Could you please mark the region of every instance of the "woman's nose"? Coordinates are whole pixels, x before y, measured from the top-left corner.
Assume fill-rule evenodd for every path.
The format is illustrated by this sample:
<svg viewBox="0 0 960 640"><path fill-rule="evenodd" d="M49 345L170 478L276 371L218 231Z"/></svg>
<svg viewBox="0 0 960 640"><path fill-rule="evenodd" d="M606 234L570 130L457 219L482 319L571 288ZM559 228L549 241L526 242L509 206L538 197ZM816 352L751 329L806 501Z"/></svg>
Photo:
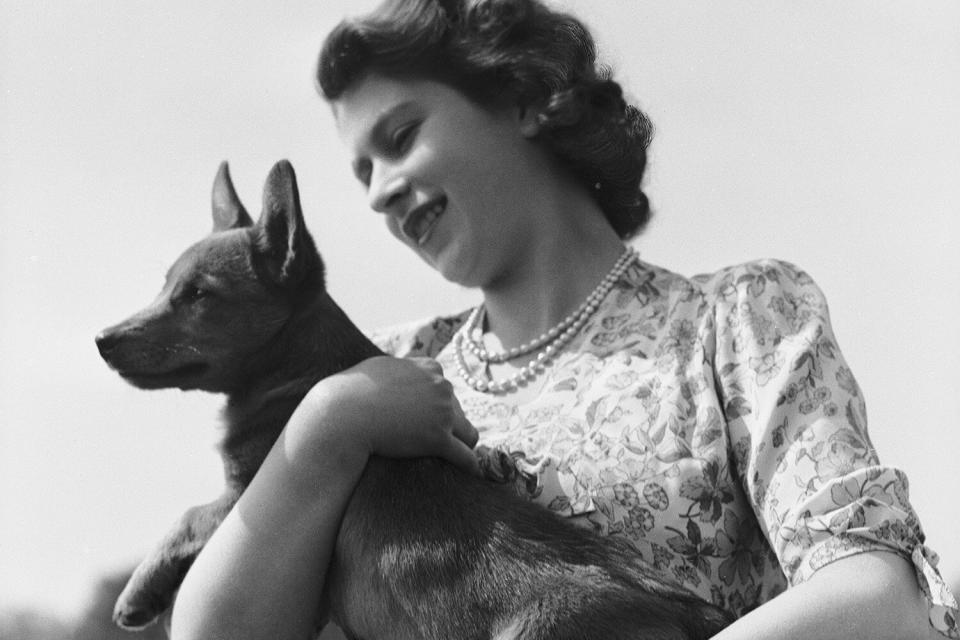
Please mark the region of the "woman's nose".
<svg viewBox="0 0 960 640"><path fill-rule="evenodd" d="M397 175L386 176L381 180L373 180L369 192L369 203L371 208L377 212L389 214L396 213L404 198L410 191L410 182L406 177Z"/></svg>

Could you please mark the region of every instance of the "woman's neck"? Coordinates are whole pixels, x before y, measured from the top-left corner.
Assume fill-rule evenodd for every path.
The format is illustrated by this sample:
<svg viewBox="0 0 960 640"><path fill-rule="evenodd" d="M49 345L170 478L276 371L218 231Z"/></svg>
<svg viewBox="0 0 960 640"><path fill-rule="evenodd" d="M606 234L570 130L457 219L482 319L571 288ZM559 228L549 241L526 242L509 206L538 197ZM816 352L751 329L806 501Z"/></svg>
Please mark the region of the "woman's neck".
<svg viewBox="0 0 960 640"><path fill-rule="evenodd" d="M574 212L567 215L555 215L541 227L546 230L534 245L529 248L503 276L483 287L488 330L495 334L504 348L511 348L532 340L559 323L578 308L612 268L624 249L623 243L599 211Z"/></svg>

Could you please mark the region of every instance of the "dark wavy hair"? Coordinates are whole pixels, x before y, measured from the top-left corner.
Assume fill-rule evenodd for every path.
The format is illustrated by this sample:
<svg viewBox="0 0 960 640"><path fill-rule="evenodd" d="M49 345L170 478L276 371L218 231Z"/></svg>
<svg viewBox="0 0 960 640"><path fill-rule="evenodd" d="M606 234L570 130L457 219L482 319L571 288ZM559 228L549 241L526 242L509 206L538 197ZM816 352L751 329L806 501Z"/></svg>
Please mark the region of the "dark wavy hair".
<svg viewBox="0 0 960 640"><path fill-rule="evenodd" d="M317 66L317 86L327 100L336 100L356 81L371 70L393 77L425 77L450 85L481 105L521 104L539 110L540 132L537 138L568 168L592 195L622 240L638 234L650 218L649 202L641 187L653 127L645 114L624 100L620 85L611 79L608 67L598 64L595 42L584 25L572 16L551 9L539 0L388 0L367 16L343 20L325 39Z"/></svg>

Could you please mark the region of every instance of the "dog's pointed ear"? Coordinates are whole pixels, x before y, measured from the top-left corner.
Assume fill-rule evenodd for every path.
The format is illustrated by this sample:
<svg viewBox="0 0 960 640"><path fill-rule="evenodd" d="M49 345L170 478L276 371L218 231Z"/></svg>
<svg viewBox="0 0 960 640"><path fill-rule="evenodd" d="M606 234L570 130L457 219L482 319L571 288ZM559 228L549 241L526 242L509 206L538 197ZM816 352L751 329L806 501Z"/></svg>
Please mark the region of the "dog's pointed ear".
<svg viewBox="0 0 960 640"><path fill-rule="evenodd" d="M212 190L212 211L214 224L213 231L219 231L249 226L253 224L252 220L239 199L232 183L227 162L223 161L220 165Z"/></svg>
<svg viewBox="0 0 960 640"><path fill-rule="evenodd" d="M256 234L256 252L270 276L276 283L286 287L296 286L305 282L308 278L317 277L322 285L323 265L312 239L306 228L301 208L296 178L292 165L287 160L280 160L270 171L264 189L263 210L255 228Z"/></svg>

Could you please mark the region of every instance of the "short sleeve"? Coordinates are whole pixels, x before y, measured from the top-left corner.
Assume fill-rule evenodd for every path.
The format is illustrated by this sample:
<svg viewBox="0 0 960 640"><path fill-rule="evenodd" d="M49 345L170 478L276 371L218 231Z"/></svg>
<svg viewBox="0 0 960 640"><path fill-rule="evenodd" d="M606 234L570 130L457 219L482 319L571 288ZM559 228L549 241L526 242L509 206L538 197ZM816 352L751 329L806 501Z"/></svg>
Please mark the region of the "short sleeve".
<svg viewBox="0 0 960 640"><path fill-rule="evenodd" d="M836 344L823 294L807 274L788 263L761 260L717 273L712 289L716 298L716 376L727 420L738 473L748 497L791 585L800 583L831 561L865 551L893 551L912 561L919 583L930 605L930 621L944 636L958 638L957 603L936 569L937 556L924 545L924 534L909 501L907 478L902 471L881 464L869 439L863 395Z"/></svg>

